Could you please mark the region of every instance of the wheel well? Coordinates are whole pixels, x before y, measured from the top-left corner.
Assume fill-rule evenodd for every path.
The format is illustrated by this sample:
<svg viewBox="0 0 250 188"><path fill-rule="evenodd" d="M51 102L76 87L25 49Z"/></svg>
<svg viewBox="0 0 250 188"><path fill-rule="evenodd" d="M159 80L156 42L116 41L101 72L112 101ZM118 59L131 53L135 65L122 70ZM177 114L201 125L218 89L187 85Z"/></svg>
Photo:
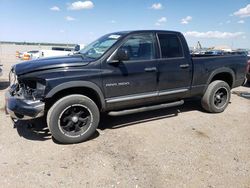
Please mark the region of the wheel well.
<svg viewBox="0 0 250 188"><path fill-rule="evenodd" d="M220 74L216 74L212 79L210 83L216 80L221 80L227 82L231 89L233 85L233 78L231 74L229 73L218 73Z"/></svg>
<svg viewBox="0 0 250 188"><path fill-rule="evenodd" d="M99 109L101 110L102 108L101 100L99 96L96 91L90 88L86 87L72 87L74 88L70 88L64 89L58 92L51 97L52 98L45 99L45 107L46 111L58 100L61 98L71 94L79 94L84 95L88 97L94 101Z"/></svg>

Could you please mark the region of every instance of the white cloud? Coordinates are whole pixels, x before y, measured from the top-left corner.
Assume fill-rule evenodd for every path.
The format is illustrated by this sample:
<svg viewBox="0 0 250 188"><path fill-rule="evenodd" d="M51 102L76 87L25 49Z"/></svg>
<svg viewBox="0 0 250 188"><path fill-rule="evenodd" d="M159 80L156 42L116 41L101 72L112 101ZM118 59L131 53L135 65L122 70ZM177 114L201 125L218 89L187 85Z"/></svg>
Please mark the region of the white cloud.
<svg viewBox="0 0 250 188"><path fill-rule="evenodd" d="M73 4L69 4L68 9L71 10L79 10L86 9L90 9L94 8L94 5L92 1L77 1L75 2L71 3Z"/></svg>
<svg viewBox="0 0 250 188"><path fill-rule="evenodd" d="M229 24L231 23L231 20L227 20L226 23Z"/></svg>
<svg viewBox="0 0 250 188"><path fill-rule="evenodd" d="M192 17L190 16L188 16L186 17L181 20L181 24L189 24L189 23L192 19Z"/></svg>
<svg viewBox="0 0 250 188"><path fill-rule="evenodd" d="M70 16L66 16L65 19L68 21L75 21L76 19Z"/></svg>
<svg viewBox="0 0 250 188"><path fill-rule="evenodd" d="M65 30L62 29L58 31L61 33L65 33Z"/></svg>
<svg viewBox="0 0 250 188"><path fill-rule="evenodd" d="M160 22L166 22L167 21L166 17L162 17L157 21Z"/></svg>
<svg viewBox="0 0 250 188"><path fill-rule="evenodd" d="M162 4L160 3L156 3L152 4L153 5L149 8L156 10L159 10L163 8Z"/></svg>
<svg viewBox="0 0 250 188"><path fill-rule="evenodd" d="M114 24L117 23L115 20L111 20L110 23Z"/></svg>
<svg viewBox="0 0 250 188"><path fill-rule="evenodd" d="M161 17L160 20L159 18L155 24L156 26L160 26L165 25L163 24L167 22L167 18L165 17Z"/></svg>
<svg viewBox="0 0 250 188"><path fill-rule="evenodd" d="M246 17L250 17L250 5L249 3L246 7L242 8L237 11L233 13L233 15L241 17L241 18Z"/></svg>
<svg viewBox="0 0 250 188"><path fill-rule="evenodd" d="M54 6L49 9L52 11L60 11L60 8L56 6Z"/></svg>
<svg viewBox="0 0 250 188"><path fill-rule="evenodd" d="M205 32L189 31L183 34L188 37L205 38L223 39L234 38L236 38L244 35L244 33L242 32L237 32L233 33L229 32L211 31Z"/></svg>
<svg viewBox="0 0 250 188"><path fill-rule="evenodd" d="M246 22L244 20L240 20L236 23L243 24Z"/></svg>

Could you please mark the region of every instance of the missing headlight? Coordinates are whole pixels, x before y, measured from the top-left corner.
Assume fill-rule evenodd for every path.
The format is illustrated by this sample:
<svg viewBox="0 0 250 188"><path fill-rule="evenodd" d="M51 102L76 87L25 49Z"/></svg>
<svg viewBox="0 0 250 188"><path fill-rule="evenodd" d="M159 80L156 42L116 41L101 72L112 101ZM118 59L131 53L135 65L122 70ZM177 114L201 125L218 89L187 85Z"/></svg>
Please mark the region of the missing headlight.
<svg viewBox="0 0 250 188"><path fill-rule="evenodd" d="M24 82L26 83L24 83L27 89L32 89L32 90L36 89L36 81L30 80L26 81Z"/></svg>
<svg viewBox="0 0 250 188"><path fill-rule="evenodd" d="M23 92L25 98L31 98L35 100L36 99L40 99L42 98L44 93L45 87L46 84L42 81L38 80L24 80L20 81L20 87L22 88Z"/></svg>

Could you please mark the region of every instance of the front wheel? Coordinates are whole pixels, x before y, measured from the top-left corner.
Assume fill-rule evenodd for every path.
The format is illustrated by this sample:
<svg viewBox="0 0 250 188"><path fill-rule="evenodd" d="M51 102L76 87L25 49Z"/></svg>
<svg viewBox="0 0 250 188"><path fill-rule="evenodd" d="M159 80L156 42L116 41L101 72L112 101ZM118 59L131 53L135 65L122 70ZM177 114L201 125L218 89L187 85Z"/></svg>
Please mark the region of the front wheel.
<svg viewBox="0 0 250 188"><path fill-rule="evenodd" d="M87 97L82 95L77 95L75 94L64 97L59 100L49 109L47 117L47 121L48 127L53 137L59 142L68 144L82 142L88 139L93 135L96 130L98 126L100 117L99 110L97 106L91 99Z"/></svg>
<svg viewBox="0 0 250 188"><path fill-rule="evenodd" d="M229 85L226 82L218 80L216 81L212 81L214 82L210 83L201 101L202 107L207 111L213 113L219 113L224 111L228 105L230 100L231 94Z"/></svg>

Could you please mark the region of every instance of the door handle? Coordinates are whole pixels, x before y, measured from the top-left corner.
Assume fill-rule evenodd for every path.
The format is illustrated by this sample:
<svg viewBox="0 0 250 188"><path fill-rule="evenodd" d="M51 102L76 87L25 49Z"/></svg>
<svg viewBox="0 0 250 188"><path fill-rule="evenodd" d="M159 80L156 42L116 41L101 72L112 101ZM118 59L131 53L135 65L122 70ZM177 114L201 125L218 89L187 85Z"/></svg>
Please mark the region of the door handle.
<svg viewBox="0 0 250 188"><path fill-rule="evenodd" d="M145 68L144 71L147 72L157 72L157 68L155 67L148 67L150 68Z"/></svg>
<svg viewBox="0 0 250 188"><path fill-rule="evenodd" d="M180 68L184 69L189 67L189 64L182 64L181 63Z"/></svg>

